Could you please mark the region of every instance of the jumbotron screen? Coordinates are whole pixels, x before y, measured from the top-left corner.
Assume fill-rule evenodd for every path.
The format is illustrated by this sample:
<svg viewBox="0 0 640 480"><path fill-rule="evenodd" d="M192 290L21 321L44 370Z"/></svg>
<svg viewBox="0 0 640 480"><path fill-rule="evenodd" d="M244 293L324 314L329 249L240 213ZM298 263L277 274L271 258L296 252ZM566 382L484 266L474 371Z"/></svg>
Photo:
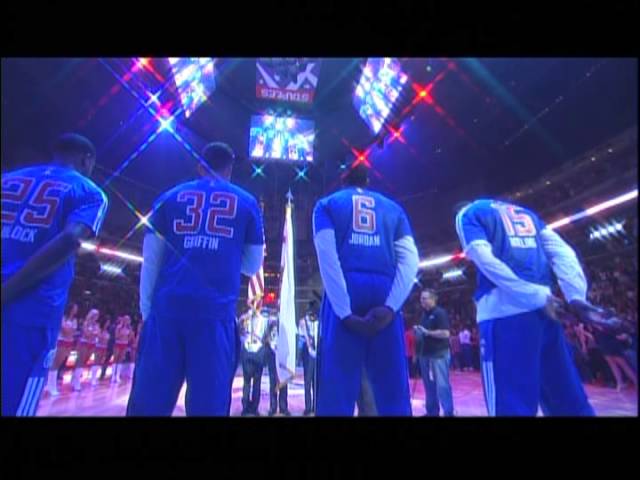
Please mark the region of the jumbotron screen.
<svg viewBox="0 0 640 480"><path fill-rule="evenodd" d="M184 110L186 119L202 104L215 89L216 85L215 80L215 58L194 58L190 57L180 58L173 57L168 59L171 66L176 84Z"/></svg>
<svg viewBox="0 0 640 480"><path fill-rule="evenodd" d="M374 134L378 133L389 115L393 106L397 100L408 78L406 74L402 71L400 62L393 58L369 58L363 70L362 75L353 95L354 106Z"/></svg>
<svg viewBox="0 0 640 480"><path fill-rule="evenodd" d="M315 125L313 121L290 117L278 117L270 115L261 115L251 117L249 156L255 159L267 159L300 162L313 162L313 147L315 136Z"/></svg>

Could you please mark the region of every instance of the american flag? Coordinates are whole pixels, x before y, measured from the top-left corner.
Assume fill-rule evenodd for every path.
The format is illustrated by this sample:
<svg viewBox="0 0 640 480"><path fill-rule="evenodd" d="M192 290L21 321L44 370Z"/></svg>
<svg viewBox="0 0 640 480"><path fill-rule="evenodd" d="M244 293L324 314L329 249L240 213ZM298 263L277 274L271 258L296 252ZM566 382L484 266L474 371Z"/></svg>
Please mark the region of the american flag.
<svg viewBox="0 0 640 480"><path fill-rule="evenodd" d="M259 272L251 277L250 277L248 285L248 290L247 305L258 311L262 306L262 300L264 296L264 271L262 265Z"/></svg>

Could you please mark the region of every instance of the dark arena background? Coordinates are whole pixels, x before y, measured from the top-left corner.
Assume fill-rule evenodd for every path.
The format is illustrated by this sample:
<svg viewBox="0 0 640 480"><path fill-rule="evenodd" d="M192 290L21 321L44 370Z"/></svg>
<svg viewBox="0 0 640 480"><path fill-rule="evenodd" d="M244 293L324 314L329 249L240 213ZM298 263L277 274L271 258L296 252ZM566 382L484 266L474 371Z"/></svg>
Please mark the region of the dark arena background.
<svg viewBox="0 0 640 480"><path fill-rule="evenodd" d="M78 320L97 308L101 325L129 315L134 332L141 322L139 291L143 236L153 202L165 191L195 177L201 150L210 141L226 142L237 154L231 181L258 198L263 214L266 245L263 285L258 286L266 313L277 313L281 294L281 257L286 205L291 199L294 237L295 319L303 318L313 300L319 307L324 293L313 240L312 213L317 200L340 188L343 176L358 164L368 167L371 188L395 200L408 214L420 258L418 276L404 308L412 415L425 415L425 390L412 348L413 328L421 319L420 293L424 287L435 290L450 319L451 385L456 416L487 416L481 370L479 336L473 297L477 269L463 254L455 229L454 206L461 201L487 197L509 201L533 210L575 250L588 280L588 301L615 311L626 327L604 348L601 335L568 313L562 319L567 340L590 401L598 416L637 416L638 233L637 196L638 162L637 116L638 66L634 58L281 58L11 58L2 60L2 125L3 231L5 198L4 175L19 168L48 162L50 144L63 132L78 132L93 141L98 154L92 178L108 195L109 209L98 237L81 244L68 303L78 305ZM111 381L115 371L112 346L97 379L93 379L94 353L83 368L77 368L77 342L57 372L56 394L44 387L36 416L125 416L136 360L135 337L122 358L119 382ZM295 374L288 386L288 408L291 416L303 416L305 409L304 355L297 351ZM243 374L239 364L232 388L231 416L242 414ZM265 416L269 407L270 375L264 367L258 411ZM250 278L243 277L237 308L238 318L247 311ZM173 415L185 416L184 386ZM470 347L460 348L461 332L469 331ZM609 352L613 340L619 349L614 359Z"/></svg>

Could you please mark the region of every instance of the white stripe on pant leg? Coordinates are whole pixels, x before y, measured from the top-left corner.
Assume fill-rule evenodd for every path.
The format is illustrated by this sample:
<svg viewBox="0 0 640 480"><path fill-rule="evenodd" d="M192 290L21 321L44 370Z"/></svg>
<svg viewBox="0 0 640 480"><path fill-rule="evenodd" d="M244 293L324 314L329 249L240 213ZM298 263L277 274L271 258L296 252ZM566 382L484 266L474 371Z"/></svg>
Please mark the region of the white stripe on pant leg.
<svg viewBox="0 0 640 480"><path fill-rule="evenodd" d="M29 377L26 387L25 387L21 401L16 412L16 416L22 416L27 403L31 395L33 389L35 377Z"/></svg>
<svg viewBox="0 0 640 480"><path fill-rule="evenodd" d="M483 362L483 371L485 379L485 386L487 406L489 416L495 416L495 386L493 374L493 369L492 362Z"/></svg>
<svg viewBox="0 0 640 480"><path fill-rule="evenodd" d="M44 378L41 377L36 383L36 386L34 390L34 394L32 398L31 402L27 409L26 416L34 416L38 404L41 396L44 385Z"/></svg>
<svg viewBox="0 0 640 480"><path fill-rule="evenodd" d="M33 405L34 399L38 399L41 389L41 383L39 377L33 377L33 382L30 394L25 404L20 416L30 416L30 411Z"/></svg>
<svg viewBox="0 0 640 480"><path fill-rule="evenodd" d="M34 379L30 377L29 377L21 399L21 401L16 411L16 416L20 416L24 408L31 391L33 384Z"/></svg>
<svg viewBox="0 0 640 480"><path fill-rule="evenodd" d="M487 362L487 368L489 380L488 382L490 387L490 398L489 396L490 404L490 416L496 416L495 399L496 399L495 392L495 385L493 371L493 366L492 362Z"/></svg>
<svg viewBox="0 0 640 480"><path fill-rule="evenodd" d="M488 373L489 377L489 381L491 396L490 395L491 416L496 416L496 397L495 386L493 366L493 362L487 362Z"/></svg>
<svg viewBox="0 0 640 480"><path fill-rule="evenodd" d="M486 362L482 362L483 389L484 391L485 400L487 411L489 416L491 416L490 408L489 391L487 365L486 367Z"/></svg>

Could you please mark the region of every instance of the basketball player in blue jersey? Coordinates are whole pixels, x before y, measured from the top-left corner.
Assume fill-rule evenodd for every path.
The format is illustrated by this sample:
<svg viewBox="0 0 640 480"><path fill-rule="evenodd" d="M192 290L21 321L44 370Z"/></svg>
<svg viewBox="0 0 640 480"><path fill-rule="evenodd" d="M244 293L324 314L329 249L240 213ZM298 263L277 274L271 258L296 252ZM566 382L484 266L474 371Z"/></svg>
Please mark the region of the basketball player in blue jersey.
<svg viewBox="0 0 640 480"><path fill-rule="evenodd" d="M55 355L56 342L74 273L75 254L81 241L97 235L106 213L108 202L104 192L88 178L94 168L96 154L94 146L87 138L74 134L65 134L55 142L51 164L29 167L2 175L2 416L31 416L35 415L48 369Z"/></svg>
<svg viewBox="0 0 640 480"><path fill-rule="evenodd" d="M317 202L313 215L314 240L325 294L321 311L316 416L352 416L361 388L361 378L364 366L372 390L378 416L411 416L409 385L405 353L403 320L400 310L414 283L418 262L418 255L407 216L398 204L378 193L368 190L368 168L361 164L352 168L346 177L345 188Z"/></svg>
<svg viewBox="0 0 640 480"><path fill-rule="evenodd" d="M263 222L258 204L253 196L230 182L235 153L224 143L210 143L201 154L208 165L199 164L198 171L202 178L181 184L162 195L155 203L143 245L143 262L140 287L140 307L144 322L127 414L133 416L170 416L174 409L182 386L186 379L186 414L190 416L228 416L230 411L232 383L237 364L235 311L240 287L241 273L250 276L257 273L262 263L264 247Z"/></svg>
<svg viewBox="0 0 640 480"><path fill-rule="evenodd" d="M565 340L562 325L555 318L561 301L551 294L554 273L566 300L572 304L580 304L586 301L587 283L582 269L572 248L557 234L543 223L535 213L523 207L491 199L481 199L469 204L458 206L455 223L458 236L465 254L478 268L477 289L474 296L480 333L483 382L489 416L536 416L539 405L545 415L568 416L591 416L595 413L588 401L580 378Z"/></svg>

